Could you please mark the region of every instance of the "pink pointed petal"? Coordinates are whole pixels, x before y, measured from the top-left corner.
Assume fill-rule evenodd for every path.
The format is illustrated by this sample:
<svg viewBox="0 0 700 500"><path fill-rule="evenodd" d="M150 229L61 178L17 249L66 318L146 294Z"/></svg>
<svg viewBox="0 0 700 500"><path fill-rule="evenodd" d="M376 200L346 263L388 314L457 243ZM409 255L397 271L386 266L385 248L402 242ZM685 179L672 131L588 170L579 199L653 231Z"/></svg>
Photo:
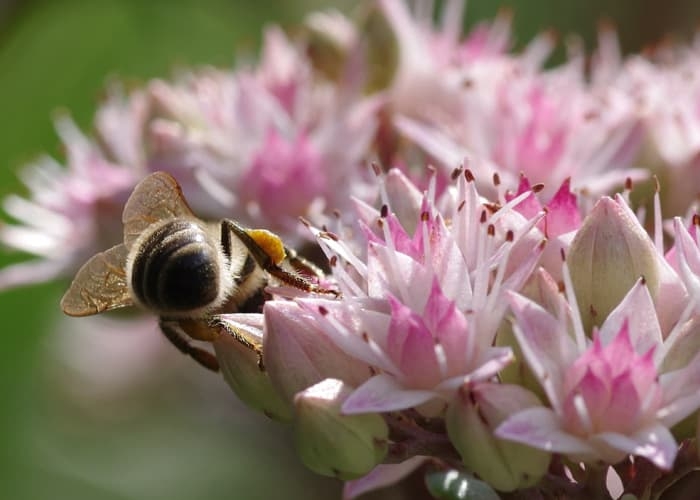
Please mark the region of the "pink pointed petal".
<svg viewBox="0 0 700 500"><path fill-rule="evenodd" d="M370 372L367 365L359 359L352 357L337 346L325 333L307 312L292 301L268 301L265 306L264 314L265 320L264 351L264 362L269 376L277 391L290 401L296 393L328 377L340 377L349 384L356 385L366 380Z"/></svg>
<svg viewBox="0 0 700 500"><path fill-rule="evenodd" d="M546 235L549 239L580 228L581 223L581 216L578 208L576 196L570 191L570 180L566 179L557 192L547 205L548 211L546 218Z"/></svg>
<svg viewBox="0 0 700 500"><path fill-rule="evenodd" d="M436 339L444 349L447 358L448 370L452 373L466 366L469 353L467 353L467 338L469 334L469 325L464 314L456 308L455 303L445 297L439 285L435 279L423 315L424 320L430 331L434 332Z"/></svg>
<svg viewBox="0 0 700 500"><path fill-rule="evenodd" d="M639 374L635 374L635 381L628 377L620 377L614 380L613 386L610 390L611 395L611 399L608 403L608 407L605 412L606 423L613 429L618 429L622 426L628 428L630 424L635 425L639 425L640 416L640 409L642 406L642 399L647 396L649 391L657 390L656 386L651 386L652 380L640 387L636 384L643 385L636 380ZM653 372L652 376L656 376L656 372L652 366L652 370L646 370Z"/></svg>
<svg viewBox="0 0 700 500"><path fill-rule="evenodd" d="M512 261L508 263L509 270L515 266L510 275L504 282L502 286L503 289L517 291L521 289L525 282L529 279L538 263L543 252L546 246L540 244L540 241L533 241L531 239L522 239L515 244L518 245L532 245L532 249L518 261ZM511 254L511 260L514 253L514 250Z"/></svg>
<svg viewBox="0 0 700 500"><path fill-rule="evenodd" d="M688 292L684 283L679 275L665 259L659 257L658 262L658 288L656 293L657 303L656 311L662 334L667 335L671 331L689 300Z"/></svg>
<svg viewBox="0 0 700 500"><path fill-rule="evenodd" d="M538 214L543 208L538 198L533 193L515 206L514 209L528 219ZM514 195L506 195L506 201L509 201L519 195L527 192L531 190L531 186L529 180L523 175L521 175L517 191Z"/></svg>
<svg viewBox="0 0 700 500"><path fill-rule="evenodd" d="M596 440L600 440L612 448L619 450L625 454L629 454L646 458L663 470L671 470L677 452L678 446L674 438L668 429L663 424L656 424L638 432L632 436L627 436L616 433L606 433L595 435Z"/></svg>
<svg viewBox="0 0 700 500"><path fill-rule="evenodd" d="M489 360L485 362L475 370L466 375L462 375L450 378L440 383L434 390L440 392L452 393L460 387L465 384L487 380L494 376L515 359L511 347L504 347L502 348L491 348L488 356Z"/></svg>
<svg viewBox="0 0 700 500"><path fill-rule="evenodd" d="M446 135L441 133L434 127L426 124L419 120L412 119L402 115L399 115L394 118L394 124L399 131L417 144L438 162L442 163L444 168L451 169L460 164L469 155L466 149L458 144Z"/></svg>
<svg viewBox="0 0 700 500"><path fill-rule="evenodd" d="M610 344L620 331L624 323L627 322L632 344L636 353L641 355L653 347L660 345L663 341L662 334L657 318L655 306L647 286L642 280L638 280L619 304L609 315L599 331L599 336L604 346Z"/></svg>
<svg viewBox="0 0 700 500"><path fill-rule="evenodd" d="M395 214L390 214L385 219L392 241L396 250L412 257L417 260L421 260L422 248L417 248L413 237L409 235L413 233L406 230Z"/></svg>
<svg viewBox="0 0 700 500"><path fill-rule="evenodd" d="M437 395L432 391L416 390L404 390L394 377L384 374L373 376L354 391L343 403L342 412L348 414L353 414L394 411L415 407L430 400Z"/></svg>
<svg viewBox="0 0 700 500"><path fill-rule="evenodd" d="M670 427L679 422L697 410L700 405L700 393L697 389L700 385L700 354L697 354L685 367L679 370L661 375L660 380L665 400L669 402L657 412L657 416L664 424Z"/></svg>
<svg viewBox="0 0 700 500"><path fill-rule="evenodd" d="M696 334L700 329L700 317L694 315L691 319L678 326L673 339L667 339L663 348L656 353L659 357L660 371L663 373L671 372L685 367L694 357L696 353L700 352L700 336Z"/></svg>
<svg viewBox="0 0 700 500"><path fill-rule="evenodd" d="M371 472L359 479L345 482L343 493L343 500L351 500L367 492L392 485L399 481L410 474L420 466L431 458L418 455L398 464L381 464L375 467Z"/></svg>
<svg viewBox="0 0 700 500"><path fill-rule="evenodd" d="M380 214L376 208L364 201L353 197L351 201L353 208L353 213L357 215L360 222L364 223L365 226L371 227L376 221L379 218Z"/></svg>
<svg viewBox="0 0 700 500"><path fill-rule="evenodd" d="M422 317L390 295L389 300L391 307L391 319L386 344L386 352L397 365L401 372L413 381L412 385L424 386L430 384L433 379L439 378L440 369L434 348L435 340L431 332L425 324Z"/></svg>
<svg viewBox="0 0 700 500"><path fill-rule="evenodd" d="M430 289L428 286L415 286L415 283L430 283L432 279L432 272L427 268L408 255L394 251L383 245L369 244L367 288L369 296L383 298L390 294L400 298L404 304L414 310L423 311Z"/></svg>
<svg viewBox="0 0 700 500"><path fill-rule="evenodd" d="M696 276L700 274L700 250L697 244L683 224L681 218L677 217L674 220L675 242L679 258L686 262L688 271L692 272L692 274Z"/></svg>
<svg viewBox="0 0 700 500"><path fill-rule="evenodd" d="M431 235L431 262L436 277L445 296L455 301L458 309L463 310L468 308L472 301L472 285L470 280L464 278L464 273L467 266L463 255L455 240L453 232L446 229L443 221L440 217L434 225L440 227Z"/></svg>
<svg viewBox="0 0 700 500"><path fill-rule="evenodd" d="M317 319L318 324L322 326L324 334L344 352L353 357L366 362L367 365L374 366L386 371L399 372L395 366L381 350L381 346L365 341L361 334L362 330L350 330L350 325L372 331L375 341L382 336L382 332L388 331L389 315L370 310L363 310L363 305L372 300L356 300L358 307L345 307L338 301L318 299L298 299L296 303L306 311L314 315ZM352 319L357 315L361 315L363 320L360 324ZM285 333L281 331L281 336Z"/></svg>
<svg viewBox="0 0 700 500"><path fill-rule="evenodd" d="M385 181L386 192L389 199L389 205L408 234L413 234L417 223L423 196L414 183L409 180L398 168L393 168L386 174Z"/></svg>
<svg viewBox="0 0 700 500"><path fill-rule="evenodd" d="M560 388L563 383L565 371L574 361L578 356L576 347L567 332L565 327L553 316L536 303L516 293L508 292L508 298L517 320L514 326L514 332L526 360L544 388L551 403L557 407L560 403Z"/></svg>
<svg viewBox="0 0 700 500"><path fill-rule="evenodd" d="M566 433L562 428L558 417L551 409L543 407L536 407L526 409L511 416L496 429L495 435L501 438L516 441L546 451L578 455L589 455L592 451L591 446L585 441L573 435Z"/></svg>

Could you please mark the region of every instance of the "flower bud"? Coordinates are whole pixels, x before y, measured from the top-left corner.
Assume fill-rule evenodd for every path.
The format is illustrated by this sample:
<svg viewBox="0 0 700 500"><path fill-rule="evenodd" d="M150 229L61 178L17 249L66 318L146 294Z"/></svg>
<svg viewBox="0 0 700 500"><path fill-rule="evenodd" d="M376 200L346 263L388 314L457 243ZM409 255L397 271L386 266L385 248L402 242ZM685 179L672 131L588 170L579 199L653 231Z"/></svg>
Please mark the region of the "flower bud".
<svg viewBox="0 0 700 500"><path fill-rule="evenodd" d="M222 326L220 335L212 342L224 378L236 394L245 404L254 409L261 411L271 418L284 421L292 419L292 408L274 389L266 371L262 367L260 363L260 356L262 344L262 315L258 314L237 314L219 316Z"/></svg>
<svg viewBox="0 0 700 500"><path fill-rule="evenodd" d="M360 386L371 374L367 365L348 355L337 347L317 325L310 314L293 301L269 301L265 306L264 363L274 386L282 397L291 404L297 393L329 377L340 378L350 384Z"/></svg>
<svg viewBox="0 0 700 500"><path fill-rule="evenodd" d="M396 36L386 16L379 7L371 6L366 13L361 26L362 33L361 35L365 43L366 49L365 55L368 68L367 81L364 89L369 93L383 90L390 85L395 75L399 61L399 44Z"/></svg>
<svg viewBox="0 0 700 500"><path fill-rule="evenodd" d="M652 297L656 296L659 280L658 257L655 247L644 229L622 199L603 197L596 204L585 220L572 242L567 258L576 297L585 329L589 333L594 325L601 326L609 314L620 302L640 277L644 277Z"/></svg>
<svg viewBox="0 0 700 500"><path fill-rule="evenodd" d="M348 62L348 55L357 43L357 30L350 20L336 11L319 11L308 15L304 23L307 39L307 51L315 69L332 81L339 81L343 76L343 72Z"/></svg>
<svg viewBox="0 0 700 500"><path fill-rule="evenodd" d="M463 387L449 406L446 419L447 428L450 439L459 452L466 467L496 489L502 491L512 491L534 485L547 471L551 455L546 452L534 449L525 445L497 438L492 434L496 427L510 415L522 409L540 405L538 399L530 392L516 385L493 384L480 384L472 387Z"/></svg>
<svg viewBox="0 0 700 500"><path fill-rule="evenodd" d="M353 390L338 379L326 379L300 393L295 398L296 416L294 424L295 439L298 453L306 466L317 473L346 480L364 476L382 461L388 450L388 426L379 414L341 415L341 405Z"/></svg>

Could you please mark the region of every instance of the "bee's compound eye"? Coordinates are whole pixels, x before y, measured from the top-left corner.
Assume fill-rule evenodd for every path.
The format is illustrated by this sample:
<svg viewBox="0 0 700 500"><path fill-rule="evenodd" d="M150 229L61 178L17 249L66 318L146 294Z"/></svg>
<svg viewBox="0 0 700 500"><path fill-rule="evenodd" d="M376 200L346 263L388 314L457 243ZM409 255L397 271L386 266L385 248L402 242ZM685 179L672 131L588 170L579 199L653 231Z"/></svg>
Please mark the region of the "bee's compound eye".
<svg viewBox="0 0 700 500"><path fill-rule="evenodd" d="M194 222L185 220L173 220L153 231L142 243L133 261L131 279L132 289L140 302L147 307L163 313L182 313L206 307L219 297L219 276L222 271L219 267L218 250L209 239L204 229Z"/></svg>

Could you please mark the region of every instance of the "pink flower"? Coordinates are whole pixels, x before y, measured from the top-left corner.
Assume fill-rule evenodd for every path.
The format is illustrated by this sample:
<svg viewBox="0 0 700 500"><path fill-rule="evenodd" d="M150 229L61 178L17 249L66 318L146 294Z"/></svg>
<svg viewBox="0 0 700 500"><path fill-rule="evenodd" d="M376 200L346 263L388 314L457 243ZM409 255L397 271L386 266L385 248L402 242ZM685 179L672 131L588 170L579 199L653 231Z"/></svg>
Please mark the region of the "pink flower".
<svg viewBox="0 0 700 500"><path fill-rule="evenodd" d="M422 114L396 104L395 124L401 133L408 137L448 172L468 159L478 179L488 179L493 171L497 171L505 189L517 189L519 174L524 173L533 183L545 182L545 195L550 196L566 179L570 179L574 190L594 195L608 192L628 179L644 179L649 176L645 170L629 168L641 144L642 133L634 100L618 87L589 85L584 72L583 55L574 57L567 64L552 70L542 71L541 66L553 47L553 41L545 35L537 38L520 54L511 54L500 51L488 51L468 61L454 56L454 44L441 47L443 54L410 58L414 61L429 59L424 73L439 73L442 86L454 85L447 90L441 90L439 99L424 96L429 93L437 94L437 84L429 91L420 92L423 81L411 72L405 79L399 78L409 65L401 62L393 85L412 98L408 102L431 102L430 108L415 106ZM447 60L450 64L445 68L436 69L434 65ZM449 102L442 106L446 111L432 110L449 97ZM387 19L402 18L395 9ZM405 53L426 54L425 48L421 52L416 49ZM601 63L599 73L610 71Z"/></svg>
<svg viewBox="0 0 700 500"><path fill-rule="evenodd" d="M311 327L319 329L346 354L365 363L371 376L354 391L343 404L343 411L349 413L383 412L417 407L429 414L442 411L446 400L466 381L489 379L512 359L511 349L492 347L493 341L506 309L505 291L519 288L529 277L542 250L539 244L526 245L528 236L541 215L527 221L508 204L492 214L484 207L473 182L459 174L453 190L448 190L442 199L434 202L430 189L414 214L406 209L417 204L410 202L402 206L403 221L386 206L374 215L371 226L365 226L366 250L358 255L355 242L348 243L324 231L314 230L331 261L333 271L343 295L341 300L315 299L297 299ZM410 183L402 174L392 170L380 187L386 202L390 191L398 199L412 199L415 195ZM266 323L269 329L279 330L281 335L301 319L301 312ZM277 350L275 358L266 358L266 363L290 365L284 351ZM511 261L511 249L520 244L530 249ZM361 205L363 219L370 216L372 209ZM444 215L437 209L438 205L451 206ZM531 194L525 192L512 206ZM411 235L403 226L416 227ZM343 379L348 374L336 373L335 377ZM275 309L274 303L268 303L267 308Z"/></svg>
<svg viewBox="0 0 700 500"><path fill-rule="evenodd" d="M245 225L262 226L280 233L288 240L299 238L298 216L302 216L319 224L326 223L331 210L349 208L350 193L360 198L369 198L373 193L367 190L365 160L376 128L374 115L377 107L375 100L361 97L358 89L335 86L314 73L303 46L292 44L278 28L266 31L262 62L256 67L229 72L210 70L188 75L173 84L160 81L151 84L150 93L158 113L148 126L148 141L152 146L148 164L194 180L203 188L203 194L219 203L218 213L234 214Z"/></svg>
<svg viewBox="0 0 700 500"><path fill-rule="evenodd" d="M561 280L561 252L568 253L569 247L582 222L582 215L577 202L577 197L570 189L570 180L566 179L545 206L540 201L539 196L529 196L514 208L525 217L533 217L537 214L545 211L546 215L536 226L547 239L548 243L544 250L540 263L554 279ZM509 201L518 196L531 190L531 185L527 178L522 174L516 193L507 192L504 199Z"/></svg>
<svg viewBox="0 0 700 500"><path fill-rule="evenodd" d="M381 0L378 5L395 38L398 55L396 66L387 88L383 90L387 97L389 107L394 114L434 121L446 120L452 121L465 118L462 105L465 76L461 66L502 55L509 42L509 31L508 22L501 19L489 27L483 25L465 40L460 40L461 24L465 4L464 0L451 0L443 6L441 24L433 28L432 13L429 2L417 1L415 12L411 13L405 2L398 0Z"/></svg>
<svg viewBox="0 0 700 500"><path fill-rule="evenodd" d="M586 340L581 321L563 299L556 316L533 302L514 293L510 294L511 305L516 318L514 330L526 360L543 387L551 406L526 409L511 416L496 431L497 436L588 462L600 460L612 465L629 455L643 456L660 468L668 470L672 467L678 446L668 429L700 407L700 394L688 387L678 387L678 381L697 380L700 356L695 356L688 365L677 371L664 373L660 371L664 353L659 324L654 314L653 303L644 283L640 281L610 315L600 329L594 329L592 346ZM573 321L574 337L569 332L569 320Z"/></svg>
<svg viewBox="0 0 700 500"><path fill-rule="evenodd" d="M137 168L114 163L105 156L98 146L83 135L69 118L63 117L57 120L56 126L67 152L67 169L51 158L44 157L22 171L21 176L30 193L28 200L13 194L4 199L3 209L19 223L0 226L0 242L8 247L34 255L40 258L0 269L0 289L40 282L71 274L91 255L117 242L121 235L121 207L138 176Z"/></svg>

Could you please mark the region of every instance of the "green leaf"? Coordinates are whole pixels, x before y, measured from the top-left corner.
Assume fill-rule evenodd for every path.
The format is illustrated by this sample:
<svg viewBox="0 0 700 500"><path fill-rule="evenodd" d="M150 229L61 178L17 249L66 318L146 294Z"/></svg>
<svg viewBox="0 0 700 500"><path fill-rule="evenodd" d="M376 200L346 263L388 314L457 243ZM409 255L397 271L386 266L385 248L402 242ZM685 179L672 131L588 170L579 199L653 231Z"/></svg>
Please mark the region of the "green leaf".
<svg viewBox="0 0 700 500"><path fill-rule="evenodd" d="M498 494L486 483L477 479L470 475L454 470L429 473L425 479L427 488L434 498L444 500L500 500Z"/></svg>

